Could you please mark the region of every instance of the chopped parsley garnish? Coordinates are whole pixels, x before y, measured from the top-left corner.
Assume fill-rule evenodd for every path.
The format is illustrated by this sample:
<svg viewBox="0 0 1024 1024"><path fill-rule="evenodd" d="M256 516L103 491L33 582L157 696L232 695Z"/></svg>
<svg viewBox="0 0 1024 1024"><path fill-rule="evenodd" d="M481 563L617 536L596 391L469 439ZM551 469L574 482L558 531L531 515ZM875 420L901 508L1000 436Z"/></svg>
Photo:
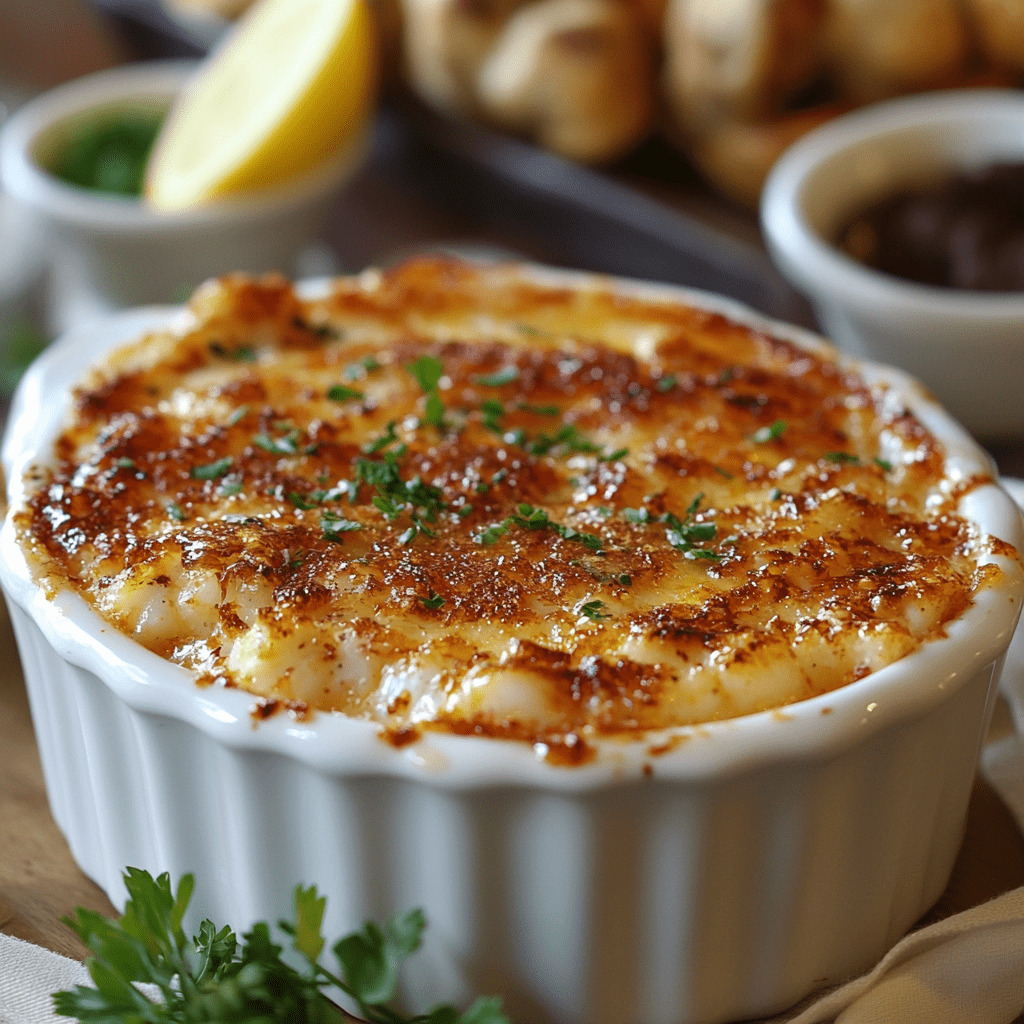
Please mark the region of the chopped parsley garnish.
<svg viewBox="0 0 1024 1024"><path fill-rule="evenodd" d="M222 481L219 491L221 496L229 497L241 493L244 487L242 480L238 479L231 479L229 478Z"/></svg>
<svg viewBox="0 0 1024 1024"><path fill-rule="evenodd" d="M879 466L884 472L889 472L893 470L893 465L890 461L877 457L873 460L875 465Z"/></svg>
<svg viewBox="0 0 1024 1024"><path fill-rule="evenodd" d="M123 916L115 921L83 908L64 920L93 954L86 965L95 988L84 984L54 994L54 1009L61 1016L110 1024L175 1021L252 1022L287 1021L296 1024L340 1022L344 1016L322 991L334 987L354 1001L361 1019L378 1024L510 1024L497 998L479 998L463 1013L449 1006L437 1006L427 1014L408 1018L388 1007L398 988L400 962L419 949L426 921L420 909L397 915L382 927L372 922L330 945L337 964L332 972L319 962L327 944L322 932L326 900L314 886L294 888L292 920L277 922L292 947L285 959L266 922L256 922L240 941L230 927L203 920L196 935L189 940L181 925L194 889L194 876L185 874L174 891L167 873L155 878L147 872L130 866L123 877L128 896ZM135 986L139 983L155 986L156 994Z"/></svg>
<svg viewBox="0 0 1024 1024"><path fill-rule="evenodd" d="M500 418L504 415L505 411L503 404L499 401L494 399L487 399L481 405L480 410L484 425L489 430L495 433L502 434L504 429L500 422Z"/></svg>
<svg viewBox="0 0 1024 1024"><path fill-rule="evenodd" d="M516 408L534 415L549 417L557 416L561 413L561 409L555 405L538 405L525 402L518 402Z"/></svg>
<svg viewBox="0 0 1024 1024"><path fill-rule="evenodd" d="M443 366L440 360L434 357L424 355L418 358L415 363L410 364L407 368L417 381L424 392L428 393L436 389L443 374Z"/></svg>
<svg viewBox="0 0 1024 1024"><path fill-rule="evenodd" d="M726 479L730 480L734 479L734 476L722 467L716 464L713 464L714 471Z"/></svg>
<svg viewBox="0 0 1024 1024"><path fill-rule="evenodd" d="M671 511L654 518L646 508L636 509L626 508L622 510L623 516L630 522L638 525L653 522L663 523L666 527L666 538L671 546L681 551L689 558L700 558L712 560L721 559L720 555L699 545L707 541L714 540L717 534L717 525L712 522L698 522L693 518L703 497L703 493L699 493L690 503L682 520Z"/></svg>
<svg viewBox="0 0 1024 1024"><path fill-rule="evenodd" d="M350 364L345 368L345 375L348 380L354 381L363 377L380 369L381 365L373 356L368 356L359 362Z"/></svg>
<svg viewBox="0 0 1024 1024"><path fill-rule="evenodd" d="M600 446L591 442L581 435L576 427L571 424L565 424L554 435L540 434L527 445L526 449L532 454L540 456L551 454L557 457L568 452L599 454L602 450Z"/></svg>
<svg viewBox="0 0 1024 1024"><path fill-rule="evenodd" d="M278 438L265 433L260 433L253 438L255 445L272 454L297 454L300 435L299 429L285 424L276 425L286 431Z"/></svg>
<svg viewBox="0 0 1024 1024"><path fill-rule="evenodd" d="M621 585L626 586L630 586L632 581L630 575L623 573L618 576L617 580Z"/></svg>
<svg viewBox="0 0 1024 1024"><path fill-rule="evenodd" d="M776 487L771 492L769 497L771 501L777 501L781 499L782 493L780 489Z"/></svg>
<svg viewBox="0 0 1024 1024"><path fill-rule="evenodd" d="M519 368L513 365L504 368L492 374L479 376L476 378L476 382L482 385L490 387L500 387L508 384L518 379L520 374Z"/></svg>
<svg viewBox="0 0 1024 1024"><path fill-rule="evenodd" d="M457 512L458 515L463 518L467 517L473 513L473 505L465 504L458 509Z"/></svg>
<svg viewBox="0 0 1024 1024"><path fill-rule="evenodd" d="M440 489L424 482L417 476L408 481L402 479L396 453L387 453L382 461L359 459L356 464L356 479L374 487L376 491L371 503L390 521L396 520L403 512L408 511L412 520L412 532L406 530L399 538L402 543L409 543L420 533L430 536L435 535L424 523L436 522L438 514L446 505L442 499L443 493Z"/></svg>
<svg viewBox="0 0 1024 1024"><path fill-rule="evenodd" d="M607 455L603 455L599 457L599 461L604 462L614 462L626 457L629 453L629 448L620 448Z"/></svg>
<svg viewBox="0 0 1024 1024"><path fill-rule="evenodd" d="M859 464L860 460L857 455L843 451L833 451L825 454L824 458L828 461L843 464Z"/></svg>
<svg viewBox="0 0 1024 1024"><path fill-rule="evenodd" d="M476 538L477 542L486 545L492 545L505 535L513 524L531 530L550 530L562 539L579 542L591 550L598 551L603 547L603 540L596 535L577 530L572 527L552 521L545 509L534 507L526 503L520 503L516 508L516 512L500 522L484 529Z"/></svg>
<svg viewBox="0 0 1024 1024"><path fill-rule="evenodd" d="M341 539L340 535L344 533L358 531L363 529L363 524L326 512L322 516L320 524L323 538L327 540L340 543Z"/></svg>
<svg viewBox="0 0 1024 1024"><path fill-rule="evenodd" d="M777 420L770 425L762 427L757 430L750 436L750 440L756 443L767 443L778 438L783 434L787 427L786 421L782 420Z"/></svg>
<svg viewBox="0 0 1024 1024"><path fill-rule="evenodd" d="M421 356L416 362L406 367L416 379L426 396L426 408L423 422L428 425L434 426L440 429L444 429L444 407L437 392L437 386L443 374L443 366L440 360L435 357L427 356Z"/></svg>
<svg viewBox="0 0 1024 1024"><path fill-rule="evenodd" d="M185 514L181 508L177 503L171 503L166 506L167 512L171 518L179 522L183 522L186 518Z"/></svg>
<svg viewBox="0 0 1024 1024"><path fill-rule="evenodd" d="M663 393L673 389L677 383L677 378L673 375L660 377L656 385L656 390Z"/></svg>
<svg viewBox="0 0 1024 1024"><path fill-rule="evenodd" d="M227 425L231 427L236 425L249 413L250 409L248 405L242 405L233 411L227 421Z"/></svg>
<svg viewBox="0 0 1024 1024"><path fill-rule="evenodd" d="M214 341L209 344L209 350L215 355L221 358L244 362L255 362L256 358L255 350L249 346L239 346L233 349L228 349L218 342Z"/></svg>
<svg viewBox="0 0 1024 1024"><path fill-rule="evenodd" d="M499 523L491 525L483 530L476 538L477 542L488 546L494 544L505 535L512 524L512 519L506 519Z"/></svg>
<svg viewBox="0 0 1024 1024"><path fill-rule="evenodd" d="M319 503L315 500L311 500L302 495L297 492L289 492L288 498L292 505L301 510L310 510L316 508Z"/></svg>
<svg viewBox="0 0 1024 1024"><path fill-rule="evenodd" d="M117 457L113 462L114 467L118 469L132 469L136 468L136 464L134 460L128 457Z"/></svg>
<svg viewBox="0 0 1024 1024"><path fill-rule="evenodd" d="M395 431L396 421L391 420L387 425L384 434L363 447L363 451L368 454L373 454L382 451L399 440Z"/></svg>
<svg viewBox="0 0 1024 1024"><path fill-rule="evenodd" d="M600 600L593 600L583 604L578 608L578 612L592 621L599 621L612 617L609 613L604 612L604 602Z"/></svg>
<svg viewBox="0 0 1024 1024"><path fill-rule="evenodd" d="M362 400L365 396L363 392L340 384L331 387L327 392L327 398L332 401L341 402L352 400Z"/></svg>
<svg viewBox="0 0 1024 1024"><path fill-rule="evenodd" d="M418 598L419 602L426 608L430 610L437 610L445 604L445 599L435 593L433 589L429 589L427 598L422 597Z"/></svg>
<svg viewBox="0 0 1024 1024"><path fill-rule="evenodd" d="M191 479L208 480L217 479L225 475L228 471L232 463L231 457L225 457L209 464L191 467L190 472Z"/></svg>

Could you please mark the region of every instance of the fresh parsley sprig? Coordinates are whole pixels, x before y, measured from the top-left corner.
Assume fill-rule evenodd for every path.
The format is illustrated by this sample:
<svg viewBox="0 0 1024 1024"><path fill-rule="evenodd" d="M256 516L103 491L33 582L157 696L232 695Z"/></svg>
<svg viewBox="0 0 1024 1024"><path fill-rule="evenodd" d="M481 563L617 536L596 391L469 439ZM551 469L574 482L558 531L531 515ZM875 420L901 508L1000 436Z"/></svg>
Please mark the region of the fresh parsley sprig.
<svg viewBox="0 0 1024 1024"><path fill-rule="evenodd" d="M181 924L194 887L193 875L184 875L174 893L168 873L154 879L147 871L129 867L124 877L129 896L123 916L117 922L80 907L75 917L64 919L93 953L86 965L95 987L81 985L53 996L57 1014L99 1024L160 1024L183 1021L212 1024L341 1024L348 1018L322 992L332 985L353 999L368 1024L510 1024L497 998L480 998L462 1013L449 1006L438 1006L426 1014L406 1017L387 1007L397 988L400 962L419 948L426 921L420 910L398 915L382 928L371 922L332 945L338 968L332 972L318 962L326 944L321 930L326 901L313 886L294 889L295 920L278 924L305 963L298 969L285 962L266 922L259 922L239 941L232 929L203 920L197 937L187 939ZM156 986L160 998L153 998L135 986L139 983Z"/></svg>

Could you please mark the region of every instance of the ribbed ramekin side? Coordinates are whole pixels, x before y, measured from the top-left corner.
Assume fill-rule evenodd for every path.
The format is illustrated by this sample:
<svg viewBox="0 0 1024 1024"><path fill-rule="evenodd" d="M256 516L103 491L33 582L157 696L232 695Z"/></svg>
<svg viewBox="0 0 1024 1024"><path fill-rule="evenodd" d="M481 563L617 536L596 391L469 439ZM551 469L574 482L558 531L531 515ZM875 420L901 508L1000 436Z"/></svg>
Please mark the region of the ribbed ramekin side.
<svg viewBox="0 0 1024 1024"><path fill-rule="evenodd" d="M875 732L841 750L697 782L659 778L656 758L650 778L571 794L514 785L463 790L434 787L427 767L419 778L331 775L279 753L229 747L189 723L130 709L97 677L62 660L20 608L12 605L52 807L81 867L121 904L121 872L127 864L198 878L190 927L206 916L244 930L254 921L289 917L294 885L315 883L328 898L325 930L332 936L419 905L430 921L426 945L406 969L406 999L417 1010L441 1000L463 1003L479 992L502 993L514 1019L532 1024L710 1024L779 1010L816 985L866 968L940 896L957 852L991 692L992 666L985 666L923 717Z"/></svg>
<svg viewBox="0 0 1024 1024"><path fill-rule="evenodd" d="M51 810L79 866L120 905L125 895L120 875L126 866L154 864L152 795L140 770L139 751L134 735L133 719L137 717L96 675L67 661L51 646L33 620L13 601L7 602L18 643Z"/></svg>

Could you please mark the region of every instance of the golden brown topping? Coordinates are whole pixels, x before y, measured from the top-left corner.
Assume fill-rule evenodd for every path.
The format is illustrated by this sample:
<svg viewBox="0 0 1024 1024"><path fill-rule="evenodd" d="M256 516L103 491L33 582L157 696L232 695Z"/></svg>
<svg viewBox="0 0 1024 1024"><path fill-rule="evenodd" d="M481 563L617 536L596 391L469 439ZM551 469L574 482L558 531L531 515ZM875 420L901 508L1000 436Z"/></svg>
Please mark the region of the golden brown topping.
<svg viewBox="0 0 1024 1024"><path fill-rule="evenodd" d="M582 762L596 736L625 736L776 707L842 686L912 650L966 608L982 578L978 556L988 543L954 512L960 491L945 479L942 447L912 415L829 356L755 331L713 313L600 288L543 286L511 268L479 270L450 261L424 261L335 283L326 297L302 301L279 279L230 278L202 290L191 303L198 323L181 337L155 336L117 355L76 393L76 419L56 444L56 464L20 521L48 577L68 580L122 629L205 680L248 688L276 707L333 709L379 721L397 745L427 728L528 740L561 763Z"/></svg>

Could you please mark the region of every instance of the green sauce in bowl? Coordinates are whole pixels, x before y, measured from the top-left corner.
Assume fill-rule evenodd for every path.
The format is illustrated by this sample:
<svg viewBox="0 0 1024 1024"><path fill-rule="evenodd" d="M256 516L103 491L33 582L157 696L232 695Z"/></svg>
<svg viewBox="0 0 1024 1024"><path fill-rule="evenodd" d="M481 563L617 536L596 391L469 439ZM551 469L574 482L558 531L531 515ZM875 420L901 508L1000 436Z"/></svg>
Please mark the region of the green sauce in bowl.
<svg viewBox="0 0 1024 1024"><path fill-rule="evenodd" d="M110 113L102 119L80 125L48 163L47 169L57 177L71 185L99 192L129 197L141 197L147 161L167 113L140 110Z"/></svg>

